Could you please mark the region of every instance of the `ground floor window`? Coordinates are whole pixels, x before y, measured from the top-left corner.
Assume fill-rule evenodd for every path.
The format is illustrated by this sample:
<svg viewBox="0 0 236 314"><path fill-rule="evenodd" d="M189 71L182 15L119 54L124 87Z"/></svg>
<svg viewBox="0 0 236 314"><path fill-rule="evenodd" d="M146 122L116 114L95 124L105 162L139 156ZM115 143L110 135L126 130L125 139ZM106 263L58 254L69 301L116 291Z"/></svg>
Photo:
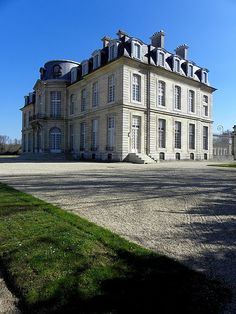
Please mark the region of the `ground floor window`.
<svg viewBox="0 0 236 314"><path fill-rule="evenodd" d="M61 152L61 130L58 128L52 128L50 131L49 138L50 136L50 151L53 152L57 152L55 153Z"/></svg>
<svg viewBox="0 0 236 314"><path fill-rule="evenodd" d="M164 152L160 152L159 155L159 159L161 160L165 160L165 153Z"/></svg>
<svg viewBox="0 0 236 314"><path fill-rule="evenodd" d="M180 160L180 153L176 153L176 160Z"/></svg>

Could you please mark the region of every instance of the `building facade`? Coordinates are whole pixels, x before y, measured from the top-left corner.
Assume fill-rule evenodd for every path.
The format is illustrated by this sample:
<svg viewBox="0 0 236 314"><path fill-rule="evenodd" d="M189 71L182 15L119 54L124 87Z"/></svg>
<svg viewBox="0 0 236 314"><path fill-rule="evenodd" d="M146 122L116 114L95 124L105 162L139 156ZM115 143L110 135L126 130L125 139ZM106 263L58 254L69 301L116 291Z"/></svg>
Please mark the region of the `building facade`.
<svg viewBox="0 0 236 314"><path fill-rule="evenodd" d="M177 47L174 54L167 51L164 47L164 31L157 32L151 38L150 44L145 44L142 40L130 36L122 31L118 31L117 38L103 37L103 48L94 51L90 58L79 63L66 60L55 60L47 62L40 70L40 78L36 83L31 94L25 97L25 104L22 110L23 121L22 134L23 154L61 154L70 155L77 159L113 160L131 160L137 155L140 159L165 160L193 159L200 160L212 158L212 93L216 90L208 83L208 70L198 66L187 58L188 47L184 45Z"/></svg>

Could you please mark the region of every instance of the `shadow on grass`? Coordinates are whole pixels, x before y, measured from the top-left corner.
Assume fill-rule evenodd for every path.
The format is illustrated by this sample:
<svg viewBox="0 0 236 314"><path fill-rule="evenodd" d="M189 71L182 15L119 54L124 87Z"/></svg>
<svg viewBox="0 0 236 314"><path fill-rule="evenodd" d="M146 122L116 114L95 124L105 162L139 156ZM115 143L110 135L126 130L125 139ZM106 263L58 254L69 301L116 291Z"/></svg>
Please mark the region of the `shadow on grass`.
<svg viewBox="0 0 236 314"><path fill-rule="evenodd" d="M23 313L160 313L203 314L220 313L226 304L230 299L231 295L230 291L217 281L209 279L204 275L190 269L173 260L163 256L157 256L156 254L138 255L125 251L119 251L118 258L122 259L128 266L129 271L112 279L99 281L99 289L100 293L89 298L81 296L78 277L79 278L84 270L79 268L73 275L75 283L69 288L63 283L59 285L51 299L31 306L25 303L20 290L16 292L14 278L10 278L6 272L5 275L8 285L16 294L20 299L20 308ZM7 261L0 264L8 269Z"/></svg>

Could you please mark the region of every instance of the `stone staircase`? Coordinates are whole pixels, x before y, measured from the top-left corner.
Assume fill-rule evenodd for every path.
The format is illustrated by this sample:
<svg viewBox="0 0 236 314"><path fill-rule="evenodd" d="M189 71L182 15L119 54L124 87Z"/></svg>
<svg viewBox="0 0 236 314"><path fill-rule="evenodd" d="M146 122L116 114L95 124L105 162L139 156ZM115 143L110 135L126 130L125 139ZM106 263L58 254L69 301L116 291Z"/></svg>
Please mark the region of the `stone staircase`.
<svg viewBox="0 0 236 314"><path fill-rule="evenodd" d="M139 164L155 164L156 162L156 161L152 159L152 158L145 154L137 153L129 153L125 159L125 161Z"/></svg>

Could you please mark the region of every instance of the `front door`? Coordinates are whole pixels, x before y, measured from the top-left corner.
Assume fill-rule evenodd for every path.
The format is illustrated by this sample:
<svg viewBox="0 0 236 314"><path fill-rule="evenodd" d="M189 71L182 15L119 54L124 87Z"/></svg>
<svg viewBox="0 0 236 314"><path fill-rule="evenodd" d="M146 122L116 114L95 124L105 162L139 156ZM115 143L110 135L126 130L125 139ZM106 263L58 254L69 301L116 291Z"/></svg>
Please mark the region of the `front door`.
<svg viewBox="0 0 236 314"><path fill-rule="evenodd" d="M131 137L132 135L131 142L131 149L133 153L139 153L140 151L140 129L141 125L140 120L141 120L139 116L133 116L132 119L132 132Z"/></svg>

